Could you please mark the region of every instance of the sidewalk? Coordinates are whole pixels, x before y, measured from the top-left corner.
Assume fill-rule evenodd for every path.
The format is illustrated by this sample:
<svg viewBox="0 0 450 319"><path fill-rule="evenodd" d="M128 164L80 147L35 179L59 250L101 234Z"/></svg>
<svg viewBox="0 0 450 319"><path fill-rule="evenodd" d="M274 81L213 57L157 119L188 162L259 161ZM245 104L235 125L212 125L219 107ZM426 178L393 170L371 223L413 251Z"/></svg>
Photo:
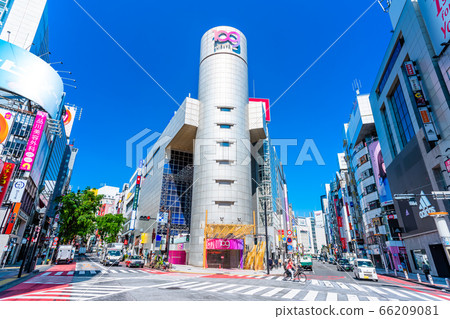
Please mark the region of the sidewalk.
<svg viewBox="0 0 450 319"><path fill-rule="evenodd" d="M228 269L210 268L206 268L188 265L172 265L172 272L188 273L209 274L239 275L258 275L262 276L267 275L267 270L262 270L254 271L256 270L238 269ZM285 272L281 267L277 269L275 268L270 271L270 275L281 275Z"/></svg>
<svg viewBox="0 0 450 319"><path fill-rule="evenodd" d="M432 277L434 284L431 284L424 274L419 274L420 278L421 278L421 282L418 281L418 279L417 274L413 273L408 273L408 275L409 279L406 279L404 273L399 271L397 271L397 276L395 276L395 274L393 270L388 270L387 274L384 268L377 268L376 270L378 274L387 276L411 282L418 284L420 284L438 289L450 289L447 285L445 278L434 276L432 276Z"/></svg>
<svg viewBox="0 0 450 319"><path fill-rule="evenodd" d="M44 272L54 265L37 265L34 271L30 273L22 273L21 279L17 277L20 269L20 262L0 269L0 291L5 290L22 282L32 277L41 272Z"/></svg>

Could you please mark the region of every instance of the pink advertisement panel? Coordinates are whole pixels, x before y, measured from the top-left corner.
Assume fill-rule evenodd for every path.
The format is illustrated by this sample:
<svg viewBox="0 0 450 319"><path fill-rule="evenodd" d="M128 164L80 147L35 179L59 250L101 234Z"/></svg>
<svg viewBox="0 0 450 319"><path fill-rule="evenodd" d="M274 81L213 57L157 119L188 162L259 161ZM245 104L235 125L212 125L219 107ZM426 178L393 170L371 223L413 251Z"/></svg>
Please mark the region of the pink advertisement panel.
<svg viewBox="0 0 450 319"><path fill-rule="evenodd" d="M207 239L206 248L206 249L211 250L218 250L222 249L229 250L242 250L244 246L244 243L242 239Z"/></svg>
<svg viewBox="0 0 450 319"><path fill-rule="evenodd" d="M34 122L28 142L24 153L22 161L19 168L21 170L27 171L31 171L38 149L42 134L44 130L47 117L47 113L40 111L38 111Z"/></svg>

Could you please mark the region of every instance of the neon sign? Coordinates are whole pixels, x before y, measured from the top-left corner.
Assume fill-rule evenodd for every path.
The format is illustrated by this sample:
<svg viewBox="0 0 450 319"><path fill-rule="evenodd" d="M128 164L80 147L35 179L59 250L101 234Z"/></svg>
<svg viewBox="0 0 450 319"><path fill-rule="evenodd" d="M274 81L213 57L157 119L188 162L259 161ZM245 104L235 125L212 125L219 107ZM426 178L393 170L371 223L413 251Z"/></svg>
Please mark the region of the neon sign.
<svg viewBox="0 0 450 319"><path fill-rule="evenodd" d="M230 49L236 53L240 54L240 35L238 32L232 31L228 32L223 30L214 30L214 36L213 40L215 43L215 51L219 49Z"/></svg>

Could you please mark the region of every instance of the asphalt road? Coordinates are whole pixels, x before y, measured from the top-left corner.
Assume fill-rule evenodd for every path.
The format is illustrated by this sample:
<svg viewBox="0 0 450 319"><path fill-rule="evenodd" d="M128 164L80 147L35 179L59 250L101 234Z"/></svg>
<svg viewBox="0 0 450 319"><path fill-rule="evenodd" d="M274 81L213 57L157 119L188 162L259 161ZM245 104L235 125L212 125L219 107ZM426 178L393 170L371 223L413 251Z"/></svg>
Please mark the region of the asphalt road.
<svg viewBox="0 0 450 319"><path fill-rule="evenodd" d="M315 261L312 271L307 272L308 279L306 283L285 282L280 275L232 275L234 274L162 272L143 268L128 269L124 265L108 267L101 266L96 258L88 258L69 265L57 265L19 285L0 293L0 300L7 301L74 301L78 300L91 301L160 301L190 301L194 300L209 301L222 301L226 300L237 301L268 301L386 301L409 300L420 301L450 301L450 294L442 291L388 277L379 276L379 281L355 280L352 273L337 271L336 265L324 264Z"/></svg>

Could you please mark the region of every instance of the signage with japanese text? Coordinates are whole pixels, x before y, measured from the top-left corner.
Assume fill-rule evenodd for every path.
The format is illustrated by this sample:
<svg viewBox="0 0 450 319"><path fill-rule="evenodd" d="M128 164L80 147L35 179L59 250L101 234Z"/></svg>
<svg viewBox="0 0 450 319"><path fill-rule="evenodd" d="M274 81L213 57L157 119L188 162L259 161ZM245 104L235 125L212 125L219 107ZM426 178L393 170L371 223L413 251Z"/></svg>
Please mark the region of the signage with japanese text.
<svg viewBox="0 0 450 319"><path fill-rule="evenodd" d="M32 169L39 146L40 141L45 128L45 124L47 119L47 113L40 111L38 111L31 131L30 135L23 157L22 161L19 168L21 170L27 171L31 171Z"/></svg>
<svg viewBox="0 0 450 319"><path fill-rule="evenodd" d="M13 163L4 163L3 168L0 175L0 205L2 204L8 188L10 182L11 176L14 170L15 164Z"/></svg>

